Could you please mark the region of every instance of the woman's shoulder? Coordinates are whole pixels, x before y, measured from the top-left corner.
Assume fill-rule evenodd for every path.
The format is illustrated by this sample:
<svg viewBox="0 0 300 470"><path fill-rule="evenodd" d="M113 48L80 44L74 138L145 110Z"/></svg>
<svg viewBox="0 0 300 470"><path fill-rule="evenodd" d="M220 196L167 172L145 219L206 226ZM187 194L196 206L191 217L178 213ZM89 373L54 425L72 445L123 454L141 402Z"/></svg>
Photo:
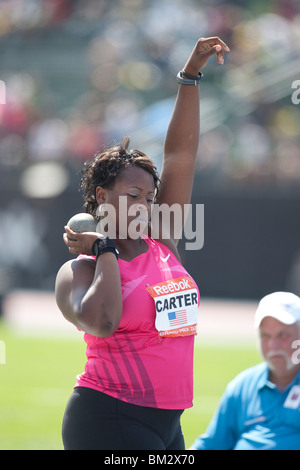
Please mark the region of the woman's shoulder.
<svg viewBox="0 0 300 470"><path fill-rule="evenodd" d="M90 275L94 273L95 267L95 257L83 255L80 255L77 257L69 260L64 263L60 268L57 275L57 283L61 280L73 279L74 277L83 276L86 274Z"/></svg>

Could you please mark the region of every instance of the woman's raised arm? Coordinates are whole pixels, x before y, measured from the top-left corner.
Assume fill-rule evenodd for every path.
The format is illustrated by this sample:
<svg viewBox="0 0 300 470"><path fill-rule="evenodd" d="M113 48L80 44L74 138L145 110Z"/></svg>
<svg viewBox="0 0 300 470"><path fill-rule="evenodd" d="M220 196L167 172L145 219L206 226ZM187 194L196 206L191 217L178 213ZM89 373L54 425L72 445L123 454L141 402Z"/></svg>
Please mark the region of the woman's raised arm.
<svg viewBox="0 0 300 470"><path fill-rule="evenodd" d="M176 203L181 205L183 215L183 206L190 203L192 190L196 157L199 143L200 125L200 97L199 86L192 84L180 84L173 112L167 132L165 140L163 164L161 176L161 188L156 202L159 204L167 204L170 206ZM210 38L202 38L198 40L194 48L183 69L185 73L182 74L183 82L187 83L192 80L188 77L191 76L198 78L199 73L205 66L210 56L216 55L218 64L223 64L224 60L224 51L229 51L228 47L219 37L212 37ZM175 233L171 226L171 236ZM178 227L176 227L176 233L178 233Z"/></svg>

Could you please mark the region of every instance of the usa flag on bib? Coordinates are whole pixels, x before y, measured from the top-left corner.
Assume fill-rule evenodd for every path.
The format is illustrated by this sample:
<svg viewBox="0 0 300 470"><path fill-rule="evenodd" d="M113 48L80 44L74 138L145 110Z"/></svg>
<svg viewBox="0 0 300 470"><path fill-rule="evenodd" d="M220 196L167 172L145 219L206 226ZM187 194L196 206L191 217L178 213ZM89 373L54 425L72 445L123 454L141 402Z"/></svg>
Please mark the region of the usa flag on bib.
<svg viewBox="0 0 300 470"><path fill-rule="evenodd" d="M174 326L178 326L186 323L187 321L187 315L186 310L179 310L177 311L169 312L168 315L169 322L171 327Z"/></svg>

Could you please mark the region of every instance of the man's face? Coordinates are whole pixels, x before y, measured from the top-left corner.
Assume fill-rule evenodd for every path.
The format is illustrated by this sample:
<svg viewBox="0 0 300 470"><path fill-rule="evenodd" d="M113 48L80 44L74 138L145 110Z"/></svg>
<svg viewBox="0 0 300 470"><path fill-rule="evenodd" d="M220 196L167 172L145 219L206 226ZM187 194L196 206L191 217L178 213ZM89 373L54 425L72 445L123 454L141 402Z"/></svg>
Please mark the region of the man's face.
<svg viewBox="0 0 300 470"><path fill-rule="evenodd" d="M293 342L300 339L299 327L297 324L289 325L284 324L272 317L265 317L260 324L259 333L260 347L262 355L268 364L272 372L283 373L296 367L292 360L292 356L295 350L292 346Z"/></svg>

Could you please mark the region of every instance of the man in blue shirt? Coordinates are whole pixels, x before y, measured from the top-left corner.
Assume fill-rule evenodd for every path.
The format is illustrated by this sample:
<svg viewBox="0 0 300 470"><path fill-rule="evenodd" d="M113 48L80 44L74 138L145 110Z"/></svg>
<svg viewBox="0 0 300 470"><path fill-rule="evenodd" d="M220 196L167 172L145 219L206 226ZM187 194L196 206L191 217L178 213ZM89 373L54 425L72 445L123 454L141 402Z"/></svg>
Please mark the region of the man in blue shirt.
<svg viewBox="0 0 300 470"><path fill-rule="evenodd" d="M265 362L250 368L242 372L229 383L222 397L219 405L205 433L199 436L192 445L191 449L202 450L276 450L300 450L300 298L292 293L284 292L276 292L266 296L260 301L255 316L255 326L258 330L260 350Z"/></svg>

